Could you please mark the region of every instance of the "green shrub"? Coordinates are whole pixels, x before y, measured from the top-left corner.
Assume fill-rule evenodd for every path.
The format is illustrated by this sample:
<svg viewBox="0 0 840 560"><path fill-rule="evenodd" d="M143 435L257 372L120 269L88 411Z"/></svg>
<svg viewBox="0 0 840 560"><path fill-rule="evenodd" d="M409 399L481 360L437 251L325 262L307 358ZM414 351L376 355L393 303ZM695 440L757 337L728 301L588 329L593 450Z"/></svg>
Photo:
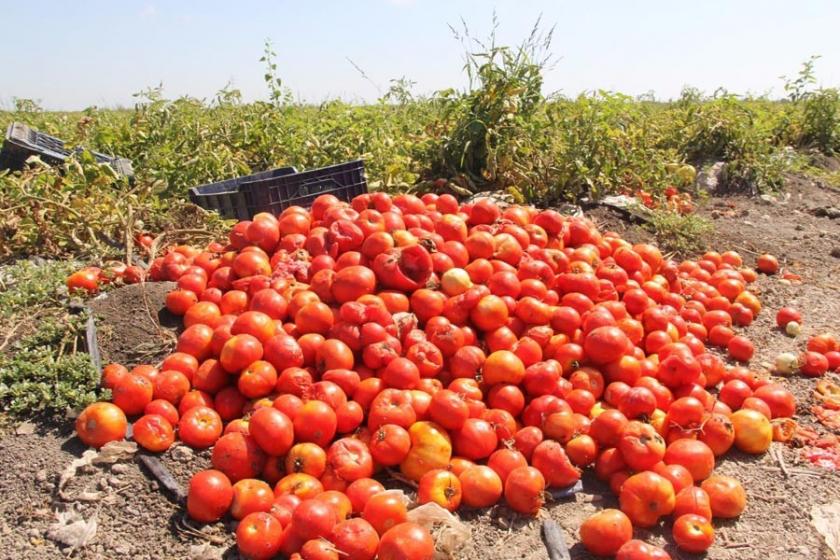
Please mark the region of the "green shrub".
<svg viewBox="0 0 840 560"><path fill-rule="evenodd" d="M65 319L50 318L40 323L36 332L13 343L6 353L0 353L0 403L4 410L16 414L30 414L43 411L61 412L67 409L80 408L98 399L101 395L99 391L99 374L91 363L89 355L79 349L77 342L84 332L84 316L70 316Z"/></svg>
<svg viewBox="0 0 840 560"><path fill-rule="evenodd" d="M0 268L0 398L2 410L17 414L30 414L41 411L62 412L69 408L80 408L99 397L99 375L84 348L86 315L67 313L64 283L66 275L75 268L75 263L64 261L48 261L42 262L20 261Z"/></svg>
<svg viewBox="0 0 840 560"><path fill-rule="evenodd" d="M709 221L693 214L683 215L667 210L657 210L652 213L648 229L655 234L657 242L663 250L673 252L681 256L686 256L697 253L705 248L704 241L713 231L713 226Z"/></svg>
<svg viewBox="0 0 840 560"><path fill-rule="evenodd" d="M813 147L830 156L840 150L840 91L834 88L817 90L803 100L802 139L802 144L809 147Z"/></svg>

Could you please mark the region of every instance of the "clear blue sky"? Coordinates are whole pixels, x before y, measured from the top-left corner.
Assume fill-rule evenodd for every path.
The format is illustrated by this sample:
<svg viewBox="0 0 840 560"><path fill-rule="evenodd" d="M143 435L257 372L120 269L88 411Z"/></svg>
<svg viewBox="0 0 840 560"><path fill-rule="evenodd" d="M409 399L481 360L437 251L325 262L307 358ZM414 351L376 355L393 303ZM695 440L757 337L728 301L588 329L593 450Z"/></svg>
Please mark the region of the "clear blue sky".
<svg viewBox="0 0 840 560"><path fill-rule="evenodd" d="M706 0L572 1L554 0L482 0L226 1L103 0L74 2L43 0L36 2L4 2L0 38L0 106L8 107L14 97L38 99L50 109L79 109L91 105L131 105L133 93L162 82L166 96L190 95L207 99L229 81L249 100L267 97L260 58L265 38L274 41L279 73L298 98L313 102L339 96L352 101L376 99L379 92L346 61L350 58L384 89L391 78L406 76L417 82L416 90L421 93L464 84L462 51L447 26L465 18L475 36L486 36L494 6L500 19L500 41L514 43L524 38L540 13L546 25L557 25L552 50L557 62L545 75L546 90L573 94L602 87L635 95L653 90L661 99L676 96L686 83L710 92L720 85L736 93L781 93L780 74L793 74L812 53L824 56L815 67L822 85L840 86L840 0Z"/></svg>

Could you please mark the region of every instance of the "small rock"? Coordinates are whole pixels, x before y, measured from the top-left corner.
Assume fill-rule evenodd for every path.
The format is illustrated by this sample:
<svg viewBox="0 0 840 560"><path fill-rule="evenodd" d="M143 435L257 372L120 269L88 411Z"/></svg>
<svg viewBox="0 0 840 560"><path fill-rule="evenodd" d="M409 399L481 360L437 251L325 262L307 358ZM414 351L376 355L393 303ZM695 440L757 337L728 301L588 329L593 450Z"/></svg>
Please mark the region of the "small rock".
<svg viewBox="0 0 840 560"><path fill-rule="evenodd" d="M130 467L126 464L122 463L116 463L111 467L111 471L115 474L124 474L128 472Z"/></svg>
<svg viewBox="0 0 840 560"><path fill-rule="evenodd" d="M831 219L835 219L840 218L840 208L830 207L819 207L811 210L811 212L814 216L821 217L825 217Z"/></svg>
<svg viewBox="0 0 840 560"><path fill-rule="evenodd" d="M123 480L115 476L112 476L107 479L108 484L113 487L117 487L118 488L126 484Z"/></svg>
<svg viewBox="0 0 840 560"><path fill-rule="evenodd" d="M720 185L726 181L725 172L725 162L720 161L700 171L697 175L695 182L697 189L712 193L716 191Z"/></svg>
<svg viewBox="0 0 840 560"><path fill-rule="evenodd" d="M100 489L104 490L108 489L109 485L108 480L104 478L100 478L97 485Z"/></svg>
<svg viewBox="0 0 840 560"><path fill-rule="evenodd" d="M189 461L193 459L194 453L192 449L186 446L180 445L171 449L171 455L173 459L181 462L185 462Z"/></svg>
<svg viewBox="0 0 840 560"><path fill-rule="evenodd" d="M41 534L40 530L36 528L31 528L26 530L26 535L31 538L40 538Z"/></svg>
<svg viewBox="0 0 840 560"><path fill-rule="evenodd" d="M763 194L758 197L758 199L767 204L774 204L778 203L778 200L774 197L770 195L766 194Z"/></svg>
<svg viewBox="0 0 840 560"><path fill-rule="evenodd" d="M137 509L133 507L127 507L125 512L133 516L140 516L140 511Z"/></svg>
<svg viewBox="0 0 840 560"><path fill-rule="evenodd" d="M832 249L830 253L831 256L836 258L840 258L840 247L836 247Z"/></svg>
<svg viewBox="0 0 840 560"><path fill-rule="evenodd" d="M120 544L113 549L114 553L121 556L128 556L131 552L131 551L130 547L124 544Z"/></svg>
<svg viewBox="0 0 840 560"><path fill-rule="evenodd" d="M47 472L44 468L40 470L35 473L35 478L37 482L44 482L47 478Z"/></svg>
<svg viewBox="0 0 840 560"><path fill-rule="evenodd" d="M35 424L31 422L22 422L16 429L16 435L30 435L34 433L35 429Z"/></svg>
<svg viewBox="0 0 840 560"><path fill-rule="evenodd" d="M796 224L795 229L795 230L799 231L803 231L805 229L803 225L801 224Z"/></svg>

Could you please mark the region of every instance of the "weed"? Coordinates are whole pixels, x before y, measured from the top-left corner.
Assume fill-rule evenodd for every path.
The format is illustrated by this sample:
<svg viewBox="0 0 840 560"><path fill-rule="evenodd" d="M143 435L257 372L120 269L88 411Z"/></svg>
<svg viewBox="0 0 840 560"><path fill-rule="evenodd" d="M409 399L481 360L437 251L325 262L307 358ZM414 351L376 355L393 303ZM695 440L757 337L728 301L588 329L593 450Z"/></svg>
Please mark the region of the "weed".
<svg viewBox="0 0 840 560"><path fill-rule="evenodd" d="M28 414L41 411L61 412L67 409L78 409L101 397L98 390L99 375L90 360L90 355L77 349L76 342L84 331L84 316L78 315L64 319L50 318L40 323L36 332L13 343L8 352L0 353L0 401L4 410L16 414Z"/></svg>
<svg viewBox="0 0 840 560"><path fill-rule="evenodd" d="M34 306L55 308L64 305L63 299L66 294L64 288L64 282L67 275L79 266L74 261L45 261L38 263L28 260L23 260L0 269L0 318L7 319L25 310L30 315Z"/></svg>
<svg viewBox="0 0 840 560"><path fill-rule="evenodd" d="M473 38L466 27L455 35L465 48L465 71L471 83L466 91L447 89L428 96L416 96L409 78L396 79L376 103L358 106L335 100L312 106L295 101L281 78L283 68L269 43L263 55L268 100L244 104L239 91L227 86L209 101L191 98L166 99L160 86L139 92L134 108L119 110L92 108L79 112L46 112L30 100L16 100L14 112L0 112L0 128L15 119L80 146L133 159L137 176L131 185L84 155L58 170L35 164L24 173L0 174L0 256L38 254L90 257L119 256L131 234L172 223L171 208L181 206L189 187L279 166L316 167L364 157L370 188L394 192L429 188L438 177L448 178L456 193L465 194L484 189L505 189L520 193L526 202L541 204L643 190L659 197L668 186L690 187L679 169L725 160L730 190L764 192L780 189L790 162L785 147L816 148L828 155L838 150L840 139L840 97L835 89L815 89L814 60L807 61L797 77L788 80L786 101L737 96L721 90L710 96L688 88L676 102L657 102L651 95L635 98L607 91L591 92L572 98L541 93L552 33L540 31L539 21L528 38L515 48L497 44L494 31L487 41Z"/></svg>
<svg viewBox="0 0 840 560"><path fill-rule="evenodd" d="M0 332L0 407L14 414L29 414L40 411L61 412L69 408L79 408L98 398L99 375L83 347L86 314L69 314L66 307L64 281L66 274L74 267L74 263L51 261L36 263L29 261L20 261L0 269L0 317L4 320Z"/></svg>
<svg viewBox="0 0 840 560"><path fill-rule="evenodd" d="M694 214L683 215L669 210L657 210L652 212L648 228L656 237L658 244L663 250L674 252L681 256L685 256L696 253L704 248L705 239L713 230L713 226L709 221Z"/></svg>

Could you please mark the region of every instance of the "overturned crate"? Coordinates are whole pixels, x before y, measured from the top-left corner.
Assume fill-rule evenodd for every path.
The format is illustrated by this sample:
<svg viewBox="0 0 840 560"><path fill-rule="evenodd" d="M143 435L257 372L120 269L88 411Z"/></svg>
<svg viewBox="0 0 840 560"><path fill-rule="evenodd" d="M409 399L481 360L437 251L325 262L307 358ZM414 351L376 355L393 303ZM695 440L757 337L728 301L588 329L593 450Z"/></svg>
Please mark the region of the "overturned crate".
<svg viewBox="0 0 840 560"><path fill-rule="evenodd" d="M62 140L44 133L37 131L22 123L14 122L8 127L3 145L0 151L0 169L21 170L29 157L37 156L46 163L52 165L61 165L73 152L79 153L82 148L77 148L73 151L67 149ZM130 160L125 158L112 157L96 152L91 152L97 162L109 164L118 174L128 177L133 176L133 168Z"/></svg>

